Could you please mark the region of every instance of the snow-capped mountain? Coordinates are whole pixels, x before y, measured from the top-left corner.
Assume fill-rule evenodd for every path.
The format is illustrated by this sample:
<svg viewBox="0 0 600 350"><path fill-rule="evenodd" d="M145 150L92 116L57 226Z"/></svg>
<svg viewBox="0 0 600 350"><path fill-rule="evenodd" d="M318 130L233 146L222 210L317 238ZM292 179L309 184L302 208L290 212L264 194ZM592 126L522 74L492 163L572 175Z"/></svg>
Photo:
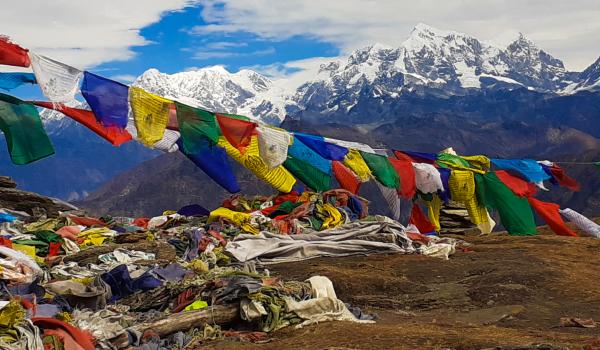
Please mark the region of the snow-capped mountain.
<svg viewBox="0 0 600 350"><path fill-rule="evenodd" d="M152 92L211 110L242 114L271 123L278 123L287 115L302 114L346 114L366 101L382 104L399 99L403 93L419 93L446 97L456 95L460 96L481 91L525 89L542 93L557 94L572 93L593 87L600 83L598 61L582 73L568 72L561 61L542 50L521 34L505 47L481 41L464 33L440 30L424 24L417 24L407 39L398 47L389 47L382 44L377 44L354 51L346 59L336 59L323 63L315 76L295 90L286 90L279 81L273 81L259 73L247 69L232 74L221 66L211 67L169 75L150 68L133 83Z"/></svg>
<svg viewBox="0 0 600 350"><path fill-rule="evenodd" d="M221 66L214 66L195 70L177 73L170 75L162 73L155 69L150 69L145 72L135 81L134 85L156 94L198 107L204 108L212 111L242 114L247 114L264 121L279 124L285 115L285 106L284 97L286 93L265 76L251 70L244 69L232 74Z"/></svg>
<svg viewBox="0 0 600 350"><path fill-rule="evenodd" d="M572 84L565 89L565 92L571 93L581 91L600 91L600 57L594 63L579 74L578 78L578 82Z"/></svg>

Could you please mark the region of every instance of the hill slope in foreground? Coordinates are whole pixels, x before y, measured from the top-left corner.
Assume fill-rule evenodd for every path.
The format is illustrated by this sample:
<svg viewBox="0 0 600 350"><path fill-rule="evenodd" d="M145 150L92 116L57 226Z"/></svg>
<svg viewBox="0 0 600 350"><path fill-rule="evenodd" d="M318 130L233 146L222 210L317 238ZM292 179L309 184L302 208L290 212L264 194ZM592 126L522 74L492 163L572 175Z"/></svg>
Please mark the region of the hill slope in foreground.
<svg viewBox="0 0 600 350"><path fill-rule="evenodd" d="M332 279L339 299L379 315L377 323L364 325L345 322L330 322L295 330L290 327L272 334L272 341L265 344L244 344L226 341L204 344L206 349L497 349L505 350L544 349L600 349L598 328L559 327L561 317L597 318L600 313L600 296L597 292L597 282L600 277L597 254L600 249L600 240L589 238L571 238L554 236L546 228L541 228L541 235L532 237L512 237L504 234L487 237L466 237L472 245L467 251L456 252L448 261L421 256L393 255L377 255L350 258L320 259L270 266L271 273L300 281L314 275L323 275Z"/></svg>
<svg viewBox="0 0 600 350"><path fill-rule="evenodd" d="M261 344L249 344L224 340L190 344L186 349L355 349L477 349L516 350L600 349L600 339L597 328L575 328L558 326L562 317L574 317L583 319L596 318L600 315L600 295L597 291L597 282L600 278L600 267L597 263L600 240L586 237L557 237L545 227L539 227L539 236L525 237L512 237L501 233L488 236L459 236L470 244L458 251L447 260L418 255L388 254L339 258L323 258L268 266L272 276L280 276L285 280L304 280L315 275L322 275L332 279L338 298L369 313L376 313L379 317L375 324L358 324L346 322L327 322L297 330L290 327L269 334L270 342ZM0 206L32 212L43 200L32 201L27 207L16 207L24 204L21 198L38 195L17 190L10 179L0 178L5 190L22 195L13 201L1 196Z"/></svg>

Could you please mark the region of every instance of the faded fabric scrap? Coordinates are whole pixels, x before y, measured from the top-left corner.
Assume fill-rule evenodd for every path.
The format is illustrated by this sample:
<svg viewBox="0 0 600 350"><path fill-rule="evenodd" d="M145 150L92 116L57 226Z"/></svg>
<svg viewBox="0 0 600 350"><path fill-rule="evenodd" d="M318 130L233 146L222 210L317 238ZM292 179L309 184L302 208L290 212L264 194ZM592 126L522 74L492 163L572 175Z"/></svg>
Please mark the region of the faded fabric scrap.
<svg viewBox="0 0 600 350"><path fill-rule="evenodd" d="M400 186L400 182L398 174L386 156L363 152L359 152L376 179L382 184L387 187L398 189Z"/></svg>
<svg viewBox="0 0 600 350"><path fill-rule="evenodd" d="M323 157L325 159L342 161L348 152L347 148L334 144L326 142L322 136L304 134L302 133L294 133L294 136L302 141L306 145Z"/></svg>
<svg viewBox="0 0 600 350"><path fill-rule="evenodd" d="M550 179L550 175L548 175L537 161L529 159L517 159L513 160L507 159L492 159L491 161L494 166L502 170L505 170L517 173L529 182L538 183L542 182L546 180Z"/></svg>
<svg viewBox="0 0 600 350"><path fill-rule="evenodd" d="M30 60L28 54L28 50L23 48L18 45L11 42L7 36L0 36L0 64L13 66L30 67Z"/></svg>
<svg viewBox="0 0 600 350"><path fill-rule="evenodd" d="M44 129L38 112L34 105L30 104L8 95L0 94L0 130L4 133L8 149L12 162L19 165L27 164L54 154L54 149Z"/></svg>
<svg viewBox="0 0 600 350"><path fill-rule="evenodd" d="M309 164L323 172L327 174L331 174L331 161L324 158L316 152L303 143L301 140L294 136L294 140L292 144L288 149L288 154L293 157L297 159L301 160Z"/></svg>
<svg viewBox="0 0 600 350"><path fill-rule="evenodd" d="M221 135L220 129L217 123L215 115L211 112L189 106L176 102L177 118L183 141L182 145L185 151L191 154L201 151L205 144L203 139L207 138L216 145Z"/></svg>
<svg viewBox="0 0 600 350"><path fill-rule="evenodd" d="M203 138L206 143L205 147L200 147L200 152L192 154L186 153L180 144L180 151L198 167L203 171L214 181L229 192L234 193L238 192L241 190L234 173L228 160L228 157L224 149L215 145L210 140ZM183 143L180 139L179 144Z"/></svg>
<svg viewBox="0 0 600 350"><path fill-rule="evenodd" d="M151 146L162 139L169 119L170 105L172 101L150 93L138 87L130 87L129 92L129 99L139 140L147 146Z"/></svg>
<svg viewBox="0 0 600 350"><path fill-rule="evenodd" d="M0 72L0 88L6 90L11 90L23 85L28 84L36 84L35 74L31 73L5 72Z"/></svg>
<svg viewBox="0 0 600 350"><path fill-rule="evenodd" d="M538 162L542 167L547 174L551 176L550 180L553 184L562 186L572 191L580 191L580 184L574 179L568 176L562 167L561 167L555 163L548 162L549 164Z"/></svg>
<svg viewBox="0 0 600 350"><path fill-rule="evenodd" d="M178 151L179 147L177 143L180 138L180 133L176 131L167 129L164 133L162 139L151 146L151 148L164 152L172 153ZM138 140L137 134L137 130L132 120L130 120L125 130L132 135L133 139Z"/></svg>
<svg viewBox="0 0 600 350"><path fill-rule="evenodd" d="M129 87L120 83L85 71L81 88L81 92L97 119L102 125L109 126L115 126L123 129L127 126L129 109L128 98Z"/></svg>
<svg viewBox="0 0 600 350"><path fill-rule="evenodd" d="M299 159L289 156L283 165L289 172L301 181L307 186L313 190L319 192L323 192L330 189L331 175L324 173L311 165Z"/></svg>
<svg viewBox="0 0 600 350"><path fill-rule="evenodd" d="M566 236L578 236L574 231L567 227L560 214L560 206L554 203L544 202L532 197L528 198L529 203L535 211L548 225L557 235Z"/></svg>
<svg viewBox="0 0 600 350"><path fill-rule="evenodd" d="M437 159L437 154L419 152L405 151L399 151L395 150L394 152L397 157L402 158L397 154L399 153L403 154L409 157L414 161L412 162L420 163L435 164L435 163Z"/></svg>
<svg viewBox="0 0 600 350"><path fill-rule="evenodd" d="M58 111L79 123L82 124L101 137L108 141L115 146L119 146L124 143L132 140L132 135L127 130L114 126L107 127L99 123L94 115L94 113L88 110L79 109L68 107L62 104L56 104L49 102L41 102L35 101L34 104L41 107Z"/></svg>
<svg viewBox="0 0 600 350"><path fill-rule="evenodd" d="M600 238L600 225L597 224L583 215L569 208L559 210L560 214L567 218L570 222L577 226L583 233L589 236Z"/></svg>
<svg viewBox="0 0 600 350"><path fill-rule="evenodd" d="M390 217L395 220L399 220L402 214L401 209L401 201L396 190L392 188L384 186L380 182L376 181L377 186L387 203L391 213Z"/></svg>
<svg viewBox="0 0 600 350"><path fill-rule="evenodd" d="M287 193L291 191L296 181L292 174L282 166L271 169L265 163L260 156L257 136L253 136L249 145L245 153L243 154L236 148L231 145L224 137L219 138L218 145L224 148L229 156L251 171L260 179L281 192Z"/></svg>
<svg viewBox="0 0 600 350"><path fill-rule="evenodd" d="M260 156L271 169L283 164L287 158L288 149L293 139L291 134L284 130L276 128L261 125L256 128L258 136Z"/></svg>
<svg viewBox="0 0 600 350"><path fill-rule="evenodd" d="M479 174L475 174L476 186L476 193L479 202L483 203L486 207L497 209L501 220L502 224L511 235L534 235L537 233L532 210L526 198L517 197L498 177L493 171L483 175Z"/></svg>
<svg viewBox="0 0 600 350"><path fill-rule="evenodd" d="M334 175L341 187L357 195L361 183L357 176L341 162L337 161L332 161L332 167Z"/></svg>
<svg viewBox="0 0 600 350"><path fill-rule="evenodd" d="M251 141L252 136L257 135L256 130L256 123L231 117L217 113L216 118L222 134L232 146L238 149L241 153L245 152Z"/></svg>
<svg viewBox="0 0 600 350"><path fill-rule="evenodd" d="M76 102L75 95L79 90L80 81L82 77L83 72L75 68L43 56L30 52L29 56L31 60L31 65L36 78L37 82L45 96L51 101L57 103L72 103Z"/></svg>
<svg viewBox="0 0 600 350"><path fill-rule="evenodd" d="M435 193L438 191L443 191L444 189L440 173L433 165L425 163L413 163L413 167L415 171L415 177L416 185L417 189L423 193Z"/></svg>
<svg viewBox="0 0 600 350"><path fill-rule="evenodd" d="M349 149L348 153L345 157L343 163L355 173L358 177L361 182L365 182L369 181L372 175L371 171L358 150L354 149Z"/></svg>
<svg viewBox="0 0 600 350"><path fill-rule="evenodd" d="M347 149L353 149L365 152L374 153L374 150L368 145L356 142L340 140L336 139L330 138L325 137L324 140L325 141L331 144L337 145Z"/></svg>
<svg viewBox="0 0 600 350"><path fill-rule="evenodd" d="M527 197L535 195L537 192L537 188L534 184L512 175L506 171L500 170L495 172L498 178L516 195L520 197Z"/></svg>

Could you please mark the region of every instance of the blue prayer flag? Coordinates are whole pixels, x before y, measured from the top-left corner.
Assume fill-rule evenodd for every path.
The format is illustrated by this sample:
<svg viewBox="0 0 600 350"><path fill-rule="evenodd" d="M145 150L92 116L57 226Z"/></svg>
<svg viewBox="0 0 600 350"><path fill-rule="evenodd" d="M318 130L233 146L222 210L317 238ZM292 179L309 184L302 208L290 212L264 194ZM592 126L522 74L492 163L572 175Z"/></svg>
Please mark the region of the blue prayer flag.
<svg viewBox="0 0 600 350"><path fill-rule="evenodd" d="M343 161L344 158L348 152L348 149L344 147L327 142L326 142L322 136L304 134L300 133L294 133L294 136L299 139L307 146L324 158L331 160Z"/></svg>
<svg viewBox="0 0 600 350"><path fill-rule="evenodd" d="M0 88L6 90L10 90L18 87L25 84L36 84L37 82L33 73L8 72L4 73L0 73Z"/></svg>
<svg viewBox="0 0 600 350"><path fill-rule="evenodd" d="M122 128L127 127L129 106L128 101L128 86L120 83L94 74L86 71L84 75L81 92L99 122L106 126L116 126Z"/></svg>

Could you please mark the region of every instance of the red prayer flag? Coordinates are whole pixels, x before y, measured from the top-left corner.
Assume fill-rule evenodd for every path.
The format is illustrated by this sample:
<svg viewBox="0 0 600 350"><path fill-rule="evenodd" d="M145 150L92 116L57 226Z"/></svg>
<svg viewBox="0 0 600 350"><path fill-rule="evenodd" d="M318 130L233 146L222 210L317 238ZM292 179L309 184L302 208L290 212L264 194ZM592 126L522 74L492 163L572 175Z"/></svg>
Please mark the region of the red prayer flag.
<svg viewBox="0 0 600 350"><path fill-rule="evenodd" d="M30 66L30 61L28 53L28 50L23 48L18 45L11 42L8 36L0 36L0 64L15 66L28 67Z"/></svg>
<svg viewBox="0 0 600 350"><path fill-rule="evenodd" d="M574 179L570 177L565 173L564 169L559 166L555 164L549 168L552 175L559 184L560 185L573 191L580 191L580 184Z"/></svg>
<svg viewBox="0 0 600 350"><path fill-rule="evenodd" d="M167 129L177 131L179 131L179 126L177 116L177 112L176 105L177 104L174 103L170 104L169 117L167 127Z"/></svg>
<svg viewBox="0 0 600 350"><path fill-rule="evenodd" d="M419 205L414 204L412 209L411 216L409 222L411 224L413 224L419 229L420 233L424 234L436 231L435 227L428 219L421 209Z"/></svg>
<svg viewBox="0 0 600 350"><path fill-rule="evenodd" d="M115 146L118 146L133 139L127 130L114 126L105 126L99 123L92 111L68 107L62 104L57 104L50 102L45 102L33 101L34 104L41 107L58 111L64 114L74 120L84 125L94 132L108 141Z"/></svg>
<svg viewBox="0 0 600 350"><path fill-rule="evenodd" d="M338 182L342 188L355 194L357 194L360 186L360 182L356 175L339 161L332 161L332 169L335 177Z"/></svg>
<svg viewBox="0 0 600 350"><path fill-rule="evenodd" d="M398 193L400 197L409 199L414 197L417 191L416 184L416 177L412 162L410 158L402 155L402 159L395 159L389 158L392 165L394 167L400 178L400 188L398 189Z"/></svg>
<svg viewBox="0 0 600 350"><path fill-rule="evenodd" d="M535 185L520 178L512 175L506 171L502 170L495 171L495 173L500 180L505 185L516 195L520 197L528 197L533 195L538 191Z"/></svg>
<svg viewBox="0 0 600 350"><path fill-rule="evenodd" d="M215 114L222 133L229 143L243 153L250 144L252 135L257 135L256 130L256 123L229 117L218 113Z"/></svg>
<svg viewBox="0 0 600 350"><path fill-rule="evenodd" d="M544 202L532 197L529 197L528 200L531 206L535 211L548 225L557 235L566 236L578 236L574 231L567 227L564 221L559 212L560 206L554 203Z"/></svg>

